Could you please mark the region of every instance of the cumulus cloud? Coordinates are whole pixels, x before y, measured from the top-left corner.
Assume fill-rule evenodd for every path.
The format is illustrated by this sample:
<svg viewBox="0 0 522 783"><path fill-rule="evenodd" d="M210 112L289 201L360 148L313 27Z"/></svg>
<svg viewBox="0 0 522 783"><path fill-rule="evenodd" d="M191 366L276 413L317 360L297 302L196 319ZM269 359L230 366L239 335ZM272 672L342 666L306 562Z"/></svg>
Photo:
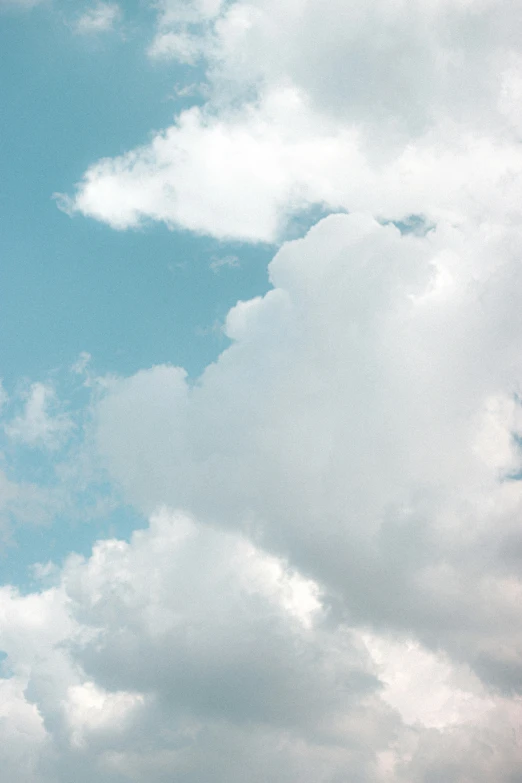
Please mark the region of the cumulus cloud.
<svg viewBox="0 0 522 783"><path fill-rule="evenodd" d="M225 331L233 343L194 385L188 383L183 370L163 365L116 382L98 408L98 442L106 463L133 502L147 512L162 502L184 507L218 525L245 531L326 586L354 623L410 634L470 665L486 682L507 694L522 689L521 635L517 619L522 587L519 576L520 454L522 415L519 393L522 370L519 347L522 334L519 301L522 294L518 255L521 232L441 226L425 235L405 234L364 214L330 216L312 229L305 239L284 244L269 267L274 288L266 296L238 304L228 315Z"/></svg>
<svg viewBox="0 0 522 783"><path fill-rule="evenodd" d="M25 597L5 588L0 595L1 618L0 647L7 653L11 674L10 699L29 724L32 720L41 745L32 748L40 775L48 763L55 780L88 780L95 770L102 780L139 779L163 780L168 769L188 782L212 767L215 780L242 780L250 751L259 759L258 781L271 771L276 780L289 780L310 762L309 781L324 767L328 777L343 763L363 768L373 764L372 754L363 748L366 732L393 731L394 717L385 705L373 705L379 686L364 646L347 632L330 632L315 626L322 613L317 588L277 560L264 555L239 536L197 527L188 517L162 512L153 518L150 530L134 534L131 544L115 541L100 542L88 561L72 557L65 566L57 587ZM51 758L53 745L59 760ZM362 723L354 722L353 709Z"/></svg>
<svg viewBox="0 0 522 783"><path fill-rule="evenodd" d="M100 541L89 560L70 558L55 589L23 598L9 592L8 601L53 604L62 636L49 642L44 664L17 670L18 648L9 653L16 679L12 697L58 758L37 762L57 780L106 780L259 781L384 781L396 783L515 781L520 774L522 671L521 598L522 281L520 268L522 186L520 8L509 0L433 0L429 2L252 0L158 2L158 24L149 55L205 65L208 102L181 113L173 125L125 155L93 163L63 207L125 230L153 220L224 239L281 243L269 268L271 291L231 308L224 327L231 344L195 382L181 368L163 365L99 384L93 438L101 460L128 500L153 521L130 542ZM341 213L322 220L301 240L282 242L289 218L313 204Z"/></svg>
<svg viewBox="0 0 522 783"><path fill-rule="evenodd" d="M509 746L513 720L502 701L482 697L477 681L441 667L426 653L375 636L371 640L329 622L318 586L288 568L288 564L257 549L242 536L199 525L185 515L164 510L153 516L149 529L135 533L130 543L115 540L99 542L88 559L71 556L53 588L24 596L4 587L0 593L0 648L7 652L8 679L1 679L0 749L6 779L38 783L98 780L109 783L126 780L161 782L173 776L186 783L211 777L220 783L273 780L281 783L350 780L386 781L425 780L428 769L448 765L448 745L457 782L477 766L466 754L474 742L480 755L483 740ZM416 678L421 693L429 688L431 699L454 697L437 729L415 708L403 719L392 703L403 701ZM487 771L506 778L514 769L515 755L496 753L487 759ZM393 680L388 677L381 662L394 654ZM420 682L426 671L437 672L443 681ZM469 706L481 704L481 715L469 721ZM13 716L9 722L1 720L2 713ZM474 780L488 780L481 772Z"/></svg>

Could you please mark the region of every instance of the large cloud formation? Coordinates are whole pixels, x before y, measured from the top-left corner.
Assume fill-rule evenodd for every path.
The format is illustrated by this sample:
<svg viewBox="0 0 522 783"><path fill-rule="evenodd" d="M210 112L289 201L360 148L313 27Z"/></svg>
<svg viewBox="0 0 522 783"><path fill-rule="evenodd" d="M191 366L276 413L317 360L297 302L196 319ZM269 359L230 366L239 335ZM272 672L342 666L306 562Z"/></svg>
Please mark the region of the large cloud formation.
<svg viewBox="0 0 522 783"><path fill-rule="evenodd" d="M41 577L52 584L25 596L5 587L0 595L0 648L7 653L2 690L2 764L9 780L38 783L147 781L317 783L518 783L522 780L521 463L522 416L521 131L522 62L517 51L522 21L520 5L508 0L375 0L363 4L344 0L166 1L154 4L159 16L149 56L205 64L209 101L189 110L140 149L92 165L65 206L123 230L151 219L224 238L276 242L292 214L314 203L343 213L323 218L303 239L282 243L268 269L273 288L264 296L236 304L224 324L231 345L194 382L180 367L156 366L126 378L106 378L94 396L92 441L103 464L128 500L152 521L129 542L100 541L89 559L71 557L61 569L41 568Z"/></svg>
<svg viewBox="0 0 522 783"><path fill-rule="evenodd" d="M488 697L473 678L412 647L360 634L345 627L332 626L316 585L288 568L285 562L262 553L241 536L198 525L189 516L162 511L153 516L149 530L135 533L131 542L100 541L89 560L72 556L47 590L23 596L5 587L0 593L1 643L7 654L8 677L0 680L1 763L4 780L37 783L152 781L264 781L356 781L465 780L515 780L519 749L511 734L515 721L508 701Z"/></svg>
<svg viewBox="0 0 522 783"><path fill-rule="evenodd" d="M238 304L228 315L226 330L233 343L194 385L189 384L179 368L157 367L116 383L99 408L98 441L112 471L134 502L146 511L163 502L186 508L213 523L246 531L265 547L283 554L340 598L350 621L412 633L434 648L441 646L505 693L522 690L521 631L518 620L522 585L519 580L521 489L519 481L521 417L519 391L522 374L519 253L520 231L498 233L490 226L468 233L446 225L423 236L406 235L365 215L332 215L313 228L305 239L284 244L269 267L274 289L262 298Z"/></svg>
<svg viewBox="0 0 522 783"><path fill-rule="evenodd" d="M266 296L238 304L228 315L225 329L232 343L194 384L180 368L160 366L114 382L97 409L97 444L110 470L131 501L147 513L162 502L188 509L206 523L246 535L266 550L280 555L321 586L329 627L400 641L390 676L401 681L411 639L451 662L455 670L477 678L470 690L478 700L466 718L466 729L451 727L451 688L443 698L434 679L431 696L446 703L443 719L424 732L407 764L393 741L387 779L424 780L515 780L521 759L519 731L522 678L521 580L520 576L522 492L520 482L522 343L520 252L520 228L489 223L456 226L442 223L428 232L405 232L362 213L326 217L302 239L284 244L269 267L273 289ZM397 706L408 692L415 711L426 701L405 678ZM500 700L507 712L500 718L490 716ZM385 643L384 660L392 654Z"/></svg>

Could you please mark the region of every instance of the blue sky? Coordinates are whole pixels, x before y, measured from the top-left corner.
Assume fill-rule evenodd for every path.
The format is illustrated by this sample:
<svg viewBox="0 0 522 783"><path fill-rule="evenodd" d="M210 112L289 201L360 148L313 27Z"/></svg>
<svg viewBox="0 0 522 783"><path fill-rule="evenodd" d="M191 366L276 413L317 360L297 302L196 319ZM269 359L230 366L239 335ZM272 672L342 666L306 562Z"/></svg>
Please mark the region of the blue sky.
<svg viewBox="0 0 522 783"><path fill-rule="evenodd" d="M151 63L143 45L152 26L151 14L141 13L129 25L128 39L111 32L108 39L85 40L68 30L62 17L75 12L66 5L62 13L53 14L45 7L36 8L30 15L4 15L0 31L3 68L6 75L1 84L2 122L1 134L2 206L1 330L3 335L1 353L4 381L8 386L21 377L39 378L53 368L69 366L83 350L91 353L100 371L130 373L145 365L166 362L180 363L196 376L223 346L211 328L239 298L248 298L267 289L266 265L274 249L218 241L152 225L134 232L119 233L80 217L72 220L58 210L52 194L69 190L89 164L102 157L118 154L146 141L152 129L165 127L188 100L174 97L174 85L193 81L194 75L182 66ZM237 256L239 266L213 273L209 266L214 258Z"/></svg>
<svg viewBox="0 0 522 783"><path fill-rule="evenodd" d="M520 8L510 0L367 0L136 0L0 0L0 770L5 783L324 783L513 783L520 778L522 482L521 340L522 61L519 51Z"/></svg>

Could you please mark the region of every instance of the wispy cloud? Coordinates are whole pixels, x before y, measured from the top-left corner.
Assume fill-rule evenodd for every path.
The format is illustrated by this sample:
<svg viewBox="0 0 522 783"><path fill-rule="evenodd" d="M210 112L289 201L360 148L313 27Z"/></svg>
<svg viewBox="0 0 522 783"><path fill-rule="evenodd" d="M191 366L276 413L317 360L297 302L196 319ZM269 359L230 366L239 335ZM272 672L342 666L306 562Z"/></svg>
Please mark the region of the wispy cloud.
<svg viewBox="0 0 522 783"><path fill-rule="evenodd" d="M220 270L228 268L229 269L236 269L240 267L240 262L238 257L234 255L227 255L225 256L216 256L212 257L210 264L210 269L215 273L219 273Z"/></svg>
<svg viewBox="0 0 522 783"><path fill-rule="evenodd" d="M115 3L110 3L100 2L84 12L74 24L74 29L78 34L89 35L106 32L113 29L122 16L122 12L120 6Z"/></svg>
<svg viewBox="0 0 522 783"><path fill-rule="evenodd" d="M9 438L33 447L40 447L53 450L59 447L70 433L74 425L68 414L60 410L54 389L50 384L38 382L32 385L26 395L23 411L5 424L4 429Z"/></svg>

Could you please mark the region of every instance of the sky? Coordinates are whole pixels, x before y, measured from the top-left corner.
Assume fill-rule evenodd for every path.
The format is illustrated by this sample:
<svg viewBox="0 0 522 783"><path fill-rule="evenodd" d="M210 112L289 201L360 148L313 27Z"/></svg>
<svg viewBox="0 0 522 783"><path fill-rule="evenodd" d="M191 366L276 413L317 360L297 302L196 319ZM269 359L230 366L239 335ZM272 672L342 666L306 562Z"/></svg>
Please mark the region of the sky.
<svg viewBox="0 0 522 783"><path fill-rule="evenodd" d="M404 783L522 783L522 218L522 7L514 0L141 0L120 3L61 0L0 0L0 766L5 783Z"/></svg>

